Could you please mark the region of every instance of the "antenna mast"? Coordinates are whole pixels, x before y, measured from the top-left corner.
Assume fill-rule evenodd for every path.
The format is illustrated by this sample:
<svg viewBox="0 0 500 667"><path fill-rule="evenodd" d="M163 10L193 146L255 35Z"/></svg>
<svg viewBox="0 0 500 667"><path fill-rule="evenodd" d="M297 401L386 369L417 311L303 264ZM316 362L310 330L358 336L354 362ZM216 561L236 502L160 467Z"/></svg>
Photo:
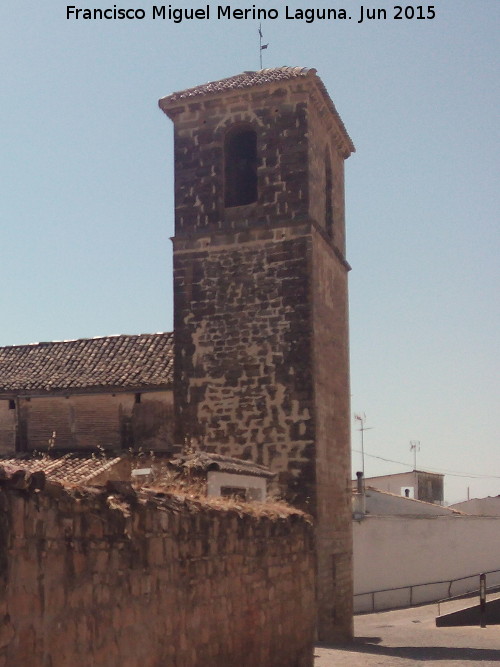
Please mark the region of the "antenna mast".
<svg viewBox="0 0 500 667"><path fill-rule="evenodd" d="M414 471L418 470L417 469L416 461L417 459L417 451L420 451L420 441L416 440L412 440L411 442L410 440L410 451L413 451L414 457Z"/></svg>
<svg viewBox="0 0 500 667"><path fill-rule="evenodd" d="M360 422L360 428L358 429L361 433L361 447L362 463L362 467L363 479L365 476L364 453L364 431L369 430L374 427L365 427L366 417L366 413L354 413L354 419Z"/></svg>

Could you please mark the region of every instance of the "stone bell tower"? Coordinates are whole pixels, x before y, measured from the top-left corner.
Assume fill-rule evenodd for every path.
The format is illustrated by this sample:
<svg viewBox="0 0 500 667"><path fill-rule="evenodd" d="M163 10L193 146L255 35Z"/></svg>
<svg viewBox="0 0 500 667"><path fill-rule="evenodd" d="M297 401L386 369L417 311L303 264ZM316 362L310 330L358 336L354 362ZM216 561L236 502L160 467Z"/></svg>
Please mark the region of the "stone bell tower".
<svg viewBox="0 0 500 667"><path fill-rule="evenodd" d="M315 69L282 67L242 74L175 93L160 100L160 108L173 120L175 136L174 342L174 390L177 442L262 463L275 471L283 497L314 515L316 523L318 590L318 631L321 641L335 641L352 635L352 548L350 492L350 435L347 277L349 266L345 258L344 161L355 149L329 96Z"/></svg>

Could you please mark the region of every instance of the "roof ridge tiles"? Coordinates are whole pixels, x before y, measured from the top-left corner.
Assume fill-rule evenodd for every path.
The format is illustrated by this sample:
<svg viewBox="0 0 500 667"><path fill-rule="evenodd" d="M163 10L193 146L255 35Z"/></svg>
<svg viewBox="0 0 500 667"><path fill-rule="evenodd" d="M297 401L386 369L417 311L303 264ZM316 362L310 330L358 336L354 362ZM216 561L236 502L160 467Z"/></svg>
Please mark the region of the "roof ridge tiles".
<svg viewBox="0 0 500 667"><path fill-rule="evenodd" d="M93 341L106 339L123 338L133 338L157 336L173 335L173 332L166 332L138 333L140 334L118 334L100 335L92 337L87 337L72 339L66 339L47 341L38 341L34 342L0 346L0 351L9 348L33 348L39 346L43 347L50 346L57 344L76 343L84 343L88 341Z"/></svg>

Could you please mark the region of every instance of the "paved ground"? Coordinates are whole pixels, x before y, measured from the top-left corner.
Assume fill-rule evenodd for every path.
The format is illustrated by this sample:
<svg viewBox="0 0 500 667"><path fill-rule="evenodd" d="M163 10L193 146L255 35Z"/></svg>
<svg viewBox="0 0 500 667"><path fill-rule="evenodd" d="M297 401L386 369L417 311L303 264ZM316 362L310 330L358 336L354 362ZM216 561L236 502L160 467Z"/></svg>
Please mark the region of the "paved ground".
<svg viewBox="0 0 500 667"><path fill-rule="evenodd" d="M437 604L408 609L355 616L355 641L349 645L332 648L324 645L316 646L314 667L408 667L412 666L433 667L456 667L461 664L467 667L480 664L484 667L500 667L500 626L491 626L484 629L478 627L440 628L435 627L435 617L437 613ZM448 602L445 611L453 609Z"/></svg>

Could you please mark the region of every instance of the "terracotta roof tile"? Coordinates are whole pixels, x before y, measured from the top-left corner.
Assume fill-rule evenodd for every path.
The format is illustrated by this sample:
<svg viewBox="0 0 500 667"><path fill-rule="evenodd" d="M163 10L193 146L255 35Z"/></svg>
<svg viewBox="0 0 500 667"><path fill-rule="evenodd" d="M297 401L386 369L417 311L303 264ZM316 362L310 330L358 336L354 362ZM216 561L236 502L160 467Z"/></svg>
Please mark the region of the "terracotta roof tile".
<svg viewBox="0 0 500 667"><path fill-rule="evenodd" d="M173 379L173 333L157 333L156 334L122 335L4 347L0 349L0 392L44 391L106 387L123 387L170 386Z"/></svg>
<svg viewBox="0 0 500 667"><path fill-rule="evenodd" d="M212 470L237 474L269 478L275 477L275 473L272 472L266 467L247 460L243 460L214 453L200 451L180 458L169 463L173 466L188 471L192 471L200 473L207 473Z"/></svg>
<svg viewBox="0 0 500 667"><path fill-rule="evenodd" d="M69 453L62 456L38 456L34 455L28 458L12 457L0 457L0 466L6 466L12 469L23 469L31 473L43 471L48 479L56 481L77 484L90 484L96 478L109 470L123 460L123 456L118 457L84 456L74 453Z"/></svg>
<svg viewBox="0 0 500 667"><path fill-rule="evenodd" d="M228 78L199 85L191 88L176 92L164 98L160 101L160 105L188 99L203 95L226 92L232 90L240 89L302 77L317 73L315 69L300 67L279 67L255 71L247 71Z"/></svg>

